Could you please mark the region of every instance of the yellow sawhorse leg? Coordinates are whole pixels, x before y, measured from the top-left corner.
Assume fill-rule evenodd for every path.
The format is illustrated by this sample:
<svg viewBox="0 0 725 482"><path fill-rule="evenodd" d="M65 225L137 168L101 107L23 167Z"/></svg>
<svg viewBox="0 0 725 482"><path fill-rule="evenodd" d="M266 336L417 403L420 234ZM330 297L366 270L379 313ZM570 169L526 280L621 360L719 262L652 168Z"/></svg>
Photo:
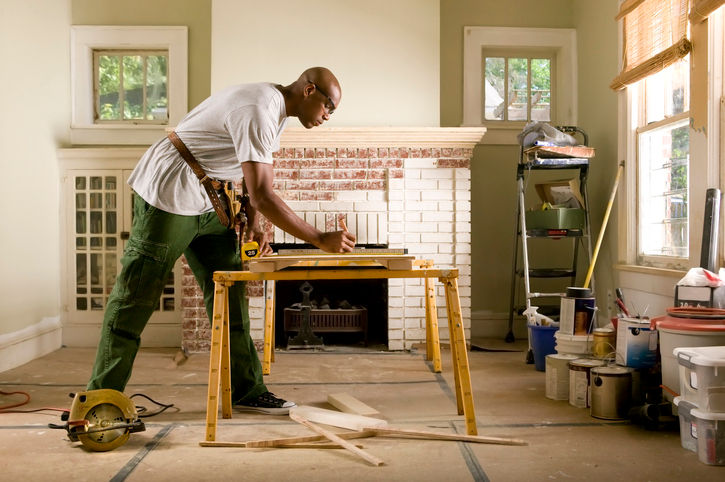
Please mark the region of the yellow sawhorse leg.
<svg viewBox="0 0 725 482"><path fill-rule="evenodd" d="M215 282L214 303L212 321L212 326L208 391L205 441L215 441L219 404L220 384L222 395L222 413L224 418L231 418L231 381L230 372L228 287L230 283L222 282Z"/></svg>
<svg viewBox="0 0 725 482"><path fill-rule="evenodd" d="M467 433L469 435L477 435L477 431L470 373L464 329L459 296L457 278L446 278L442 280L445 284L449 330L454 369L454 373L456 380L456 396L460 414L464 415Z"/></svg>
<svg viewBox="0 0 725 482"><path fill-rule="evenodd" d="M426 359L433 362L433 372L438 373L442 372L439 334L436 299L434 281L430 278L425 277L425 284L426 334Z"/></svg>
<svg viewBox="0 0 725 482"><path fill-rule="evenodd" d="M269 375L271 371L271 364L274 360L274 303L275 281L265 281L265 306L264 329L263 359L262 364L262 371L263 375Z"/></svg>

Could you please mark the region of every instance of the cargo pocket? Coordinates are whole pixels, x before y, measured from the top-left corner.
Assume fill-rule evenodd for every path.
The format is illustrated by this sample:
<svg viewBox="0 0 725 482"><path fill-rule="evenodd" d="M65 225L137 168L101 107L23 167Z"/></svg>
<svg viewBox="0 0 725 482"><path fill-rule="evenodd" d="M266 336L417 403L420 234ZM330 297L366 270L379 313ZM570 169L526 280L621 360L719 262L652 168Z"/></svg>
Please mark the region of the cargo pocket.
<svg viewBox="0 0 725 482"><path fill-rule="evenodd" d="M167 264L168 245L141 240L131 237L128 242L121 260L122 270L118 280L120 297L139 305L152 305L157 303L165 282Z"/></svg>

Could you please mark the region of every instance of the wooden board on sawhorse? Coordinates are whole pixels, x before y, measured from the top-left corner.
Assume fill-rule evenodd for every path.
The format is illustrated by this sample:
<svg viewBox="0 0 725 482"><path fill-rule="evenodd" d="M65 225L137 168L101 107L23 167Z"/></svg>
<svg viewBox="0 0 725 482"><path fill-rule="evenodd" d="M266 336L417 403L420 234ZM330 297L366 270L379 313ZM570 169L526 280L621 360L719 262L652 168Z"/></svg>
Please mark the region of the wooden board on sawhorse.
<svg viewBox="0 0 725 482"><path fill-rule="evenodd" d="M444 285L451 345L457 407L457 413L464 416L467 434L477 436L477 431L467 350L458 289L458 269L436 269L425 267L408 270L367 269L311 270L282 271L262 273L257 273L238 271L219 271L214 273L213 278L215 283L214 306L212 320L212 332L206 422L205 447L216 440L216 434L220 394L223 418L232 418L231 383L229 343L229 318L228 289L233 283L243 281L258 281L344 279L436 278Z"/></svg>

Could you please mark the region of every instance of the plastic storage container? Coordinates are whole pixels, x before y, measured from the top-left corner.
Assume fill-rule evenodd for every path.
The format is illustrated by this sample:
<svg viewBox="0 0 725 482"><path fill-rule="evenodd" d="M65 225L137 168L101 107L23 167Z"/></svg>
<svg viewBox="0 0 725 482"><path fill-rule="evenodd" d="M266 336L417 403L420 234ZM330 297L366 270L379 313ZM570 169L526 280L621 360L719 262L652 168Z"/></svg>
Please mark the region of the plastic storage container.
<svg viewBox="0 0 725 482"><path fill-rule="evenodd" d="M679 364L679 380L680 396L686 401L694 403L704 412L725 412L725 346L708 346L706 347L685 347L675 348L673 352Z"/></svg>
<svg viewBox="0 0 725 482"><path fill-rule="evenodd" d="M693 452L697 452L697 427L693 420L691 412L693 409L697 409L697 405L687 401L682 400L682 397L674 397L674 404L677 408L679 420L681 443L682 447Z"/></svg>
<svg viewBox="0 0 725 482"><path fill-rule="evenodd" d="M702 462L709 465L725 465L725 413L705 412L697 408L691 408L695 405L679 399L678 416L680 417L681 441L683 447L690 449L692 443L691 438L696 440L698 458ZM686 433L683 439L683 429Z"/></svg>
<svg viewBox="0 0 725 482"><path fill-rule="evenodd" d="M674 355L674 349L680 347L725 346L725 319L708 319L680 318L669 316L664 316L653 319L657 326L660 337L660 348L662 372L662 384L666 387L663 391L663 395L667 400L672 401L674 397L671 393L679 391L679 365Z"/></svg>
<svg viewBox="0 0 725 482"><path fill-rule="evenodd" d="M535 365L535 369L538 371L545 371L547 355L556 353L554 339L555 332L558 331L559 327L555 326L529 325L531 336L531 346L533 353Z"/></svg>
<svg viewBox="0 0 725 482"><path fill-rule="evenodd" d="M579 355L590 355L592 351L592 335L569 335L562 333L560 329L555 334L556 345L555 346L557 353L563 353Z"/></svg>

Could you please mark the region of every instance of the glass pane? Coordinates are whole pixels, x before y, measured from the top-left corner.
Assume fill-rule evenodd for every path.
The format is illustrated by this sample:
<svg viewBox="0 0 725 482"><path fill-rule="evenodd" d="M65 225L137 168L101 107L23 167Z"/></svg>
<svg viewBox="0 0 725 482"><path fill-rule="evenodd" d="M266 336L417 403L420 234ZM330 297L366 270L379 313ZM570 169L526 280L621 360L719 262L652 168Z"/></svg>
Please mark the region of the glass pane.
<svg viewBox="0 0 725 482"><path fill-rule="evenodd" d="M76 290L77 294L86 294L87 292L87 288L85 287L78 286Z"/></svg>
<svg viewBox="0 0 725 482"><path fill-rule="evenodd" d="M117 245L117 239L113 237L107 237L106 240L106 248L111 249L115 249Z"/></svg>
<svg viewBox="0 0 725 482"><path fill-rule="evenodd" d="M643 255L658 255L680 257L689 257L688 225L689 221L688 211L689 189L688 179L689 163L689 132L688 119L681 121L639 135L640 162L639 185L639 224L640 242L639 253Z"/></svg>
<svg viewBox="0 0 725 482"><path fill-rule="evenodd" d="M83 286L87 284L87 262L86 255L78 253L76 256L76 285Z"/></svg>
<svg viewBox="0 0 725 482"><path fill-rule="evenodd" d="M116 194L114 193L106 193L105 196L105 208L108 209L115 209L116 207Z"/></svg>
<svg viewBox="0 0 725 482"><path fill-rule="evenodd" d="M77 237L76 240L76 248L79 249L85 249L86 245L86 238L84 237Z"/></svg>
<svg viewBox="0 0 725 482"><path fill-rule="evenodd" d="M115 282L117 273L117 258L115 254L110 253L106 255L105 272L105 278L106 294L109 294Z"/></svg>
<svg viewBox="0 0 725 482"><path fill-rule="evenodd" d="M144 75L143 66L143 56L123 56L123 84L124 94L123 119L143 119L143 79Z"/></svg>
<svg viewBox="0 0 725 482"><path fill-rule="evenodd" d="M86 207L86 197L85 193L77 193L75 196L76 209L85 209Z"/></svg>
<svg viewBox="0 0 725 482"><path fill-rule="evenodd" d="M690 91L689 86L689 54L688 56L660 72L645 79L646 105L646 123L655 122L689 110Z"/></svg>
<svg viewBox="0 0 725 482"><path fill-rule="evenodd" d="M146 119L166 122L168 118L167 81L167 58L165 55L147 56L147 78L146 82L147 108Z"/></svg>
<svg viewBox="0 0 725 482"><path fill-rule="evenodd" d="M90 214L90 232L95 234L98 233L102 233L102 211L92 211Z"/></svg>
<svg viewBox="0 0 725 482"><path fill-rule="evenodd" d="M102 188L102 178L99 176L94 176L90 177L90 189L93 190L101 190Z"/></svg>
<svg viewBox="0 0 725 482"><path fill-rule="evenodd" d="M551 121L551 59L531 59L531 121Z"/></svg>
<svg viewBox="0 0 725 482"><path fill-rule="evenodd" d="M75 180L75 189L78 190L85 190L86 188L86 178L84 177L76 177Z"/></svg>
<svg viewBox="0 0 725 482"><path fill-rule="evenodd" d="M90 245L91 249L101 249L102 247L102 238L100 237L91 237L90 240Z"/></svg>
<svg viewBox="0 0 725 482"><path fill-rule="evenodd" d="M174 298L163 298L162 302L163 306L163 311L173 311L174 309Z"/></svg>
<svg viewBox="0 0 725 482"><path fill-rule="evenodd" d="M102 258L102 254L91 254L91 263L90 276L92 288L93 287L100 285L102 277L101 276L102 265L101 262Z"/></svg>
<svg viewBox="0 0 725 482"><path fill-rule="evenodd" d="M91 193L90 196L90 208L93 209L101 209L102 205L102 194L100 193Z"/></svg>
<svg viewBox="0 0 725 482"><path fill-rule="evenodd" d="M508 114L507 118L512 121L528 119L528 59L524 58L510 58L508 61Z"/></svg>
<svg viewBox="0 0 725 482"><path fill-rule="evenodd" d="M120 56L99 55L98 87L99 97L98 110L99 108L98 117L101 120L120 120L119 96L120 88Z"/></svg>
<svg viewBox="0 0 725 482"><path fill-rule="evenodd" d="M81 234L86 233L86 213L82 211L78 211L77 213L76 211L76 232L77 234Z"/></svg>
<svg viewBox="0 0 725 482"><path fill-rule="evenodd" d="M114 211L110 211L106 213L106 233L111 234L117 233L116 232L116 212Z"/></svg>
<svg viewBox="0 0 725 482"><path fill-rule="evenodd" d="M105 179L105 185L106 183L105 189L108 190L115 190L116 188L116 177L114 176L106 176Z"/></svg>
<svg viewBox="0 0 725 482"><path fill-rule="evenodd" d="M87 303L87 299L86 298L82 298L78 297L80 298L76 298L76 309L80 311L84 311L88 309Z"/></svg>
<svg viewBox="0 0 725 482"><path fill-rule="evenodd" d="M484 95L484 119L489 120L503 120L504 108L503 99L505 95L504 72L504 58L498 58L486 57L485 62Z"/></svg>
<svg viewBox="0 0 725 482"><path fill-rule="evenodd" d="M91 300L91 310L103 310L103 299L99 297L92 297Z"/></svg>

